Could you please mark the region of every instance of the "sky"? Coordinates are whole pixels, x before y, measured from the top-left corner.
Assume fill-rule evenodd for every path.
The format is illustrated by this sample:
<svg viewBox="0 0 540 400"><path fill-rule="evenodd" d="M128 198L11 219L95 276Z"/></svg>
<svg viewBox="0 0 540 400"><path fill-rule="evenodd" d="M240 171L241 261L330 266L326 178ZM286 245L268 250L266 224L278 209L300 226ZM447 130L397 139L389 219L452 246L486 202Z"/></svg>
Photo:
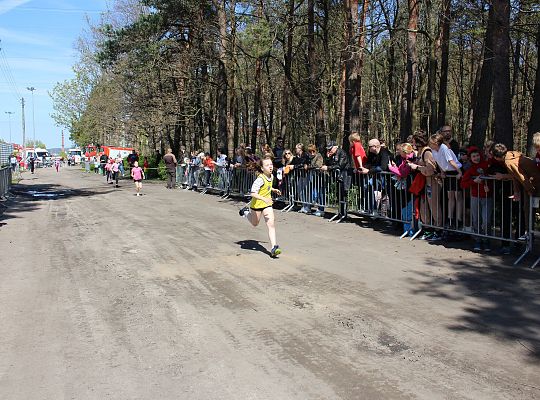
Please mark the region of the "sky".
<svg viewBox="0 0 540 400"><path fill-rule="evenodd" d="M88 21L98 21L101 14L107 10L107 0L0 0L0 137L7 142L22 144L22 121L21 96L25 101L25 114L26 140L34 140L34 126L36 140L42 141L49 148L61 148L61 134L62 128L57 126L51 116L53 109L52 101L49 95L56 83L73 78L72 66L77 60L75 46L77 39L88 27ZM64 130L66 148L70 145L68 130ZM34 87L34 92L28 89ZM34 110L34 122L32 115Z"/></svg>

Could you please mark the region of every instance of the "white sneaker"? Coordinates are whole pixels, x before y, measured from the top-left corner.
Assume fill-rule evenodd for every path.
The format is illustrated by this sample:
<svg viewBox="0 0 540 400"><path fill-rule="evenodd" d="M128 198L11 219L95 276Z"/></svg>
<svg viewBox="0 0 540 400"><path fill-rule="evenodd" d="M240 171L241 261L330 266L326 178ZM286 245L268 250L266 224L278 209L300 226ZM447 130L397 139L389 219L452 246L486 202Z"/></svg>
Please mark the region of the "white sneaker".
<svg viewBox="0 0 540 400"><path fill-rule="evenodd" d="M520 236L517 240L520 241L527 241L529 237L528 232L525 232L524 234Z"/></svg>

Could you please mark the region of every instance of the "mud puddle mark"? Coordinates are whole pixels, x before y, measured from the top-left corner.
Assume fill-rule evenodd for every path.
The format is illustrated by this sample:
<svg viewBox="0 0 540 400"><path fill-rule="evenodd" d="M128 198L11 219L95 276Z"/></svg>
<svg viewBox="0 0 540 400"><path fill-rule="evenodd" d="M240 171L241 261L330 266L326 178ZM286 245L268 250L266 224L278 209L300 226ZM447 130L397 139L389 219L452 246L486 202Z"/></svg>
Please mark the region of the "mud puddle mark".
<svg viewBox="0 0 540 400"><path fill-rule="evenodd" d="M302 297L297 297L292 299L292 304L294 308L299 309L311 309L313 308L313 304L309 302L302 299Z"/></svg>
<svg viewBox="0 0 540 400"><path fill-rule="evenodd" d="M410 361L418 361L419 357L417 353L407 344L398 338L398 335L390 333L387 327L382 322L359 315L345 315L338 312L329 313L329 318L333 321L335 325L343 331L348 333L352 342L357 349L370 352L380 356L399 356Z"/></svg>

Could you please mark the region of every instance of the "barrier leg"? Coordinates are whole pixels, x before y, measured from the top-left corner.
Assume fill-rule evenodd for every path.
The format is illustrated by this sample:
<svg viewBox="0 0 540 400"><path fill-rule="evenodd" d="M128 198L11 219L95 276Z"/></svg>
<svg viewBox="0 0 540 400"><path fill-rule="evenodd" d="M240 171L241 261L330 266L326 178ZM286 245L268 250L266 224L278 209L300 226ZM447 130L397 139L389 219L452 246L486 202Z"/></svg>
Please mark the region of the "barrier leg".
<svg viewBox="0 0 540 400"><path fill-rule="evenodd" d="M289 212L294 208L295 204L293 200L290 200L290 205L286 207L283 210L282 208L282 212L288 213Z"/></svg>
<svg viewBox="0 0 540 400"><path fill-rule="evenodd" d="M412 237L411 236L410 241L412 241L416 239L422 232L423 231L422 227L419 227L418 231L416 231Z"/></svg>
<svg viewBox="0 0 540 400"><path fill-rule="evenodd" d="M529 199L529 213L528 222L529 220L527 235L527 244L525 250L518 259L514 262L513 266L517 265L532 251L533 241L534 240L532 231L534 227L533 222L533 198Z"/></svg>

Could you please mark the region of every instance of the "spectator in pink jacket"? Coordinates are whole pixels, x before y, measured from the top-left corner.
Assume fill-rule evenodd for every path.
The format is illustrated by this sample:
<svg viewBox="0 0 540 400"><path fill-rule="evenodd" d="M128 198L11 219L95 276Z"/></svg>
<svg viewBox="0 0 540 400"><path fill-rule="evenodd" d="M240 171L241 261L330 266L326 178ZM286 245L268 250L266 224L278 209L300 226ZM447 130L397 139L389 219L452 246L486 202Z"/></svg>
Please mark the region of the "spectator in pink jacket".
<svg viewBox="0 0 540 400"><path fill-rule="evenodd" d="M398 166L391 160L388 169L399 178L402 179L406 178L411 172L412 170L409 164L415 157L414 147L409 143L404 143L400 145L400 149L401 162L399 166Z"/></svg>

